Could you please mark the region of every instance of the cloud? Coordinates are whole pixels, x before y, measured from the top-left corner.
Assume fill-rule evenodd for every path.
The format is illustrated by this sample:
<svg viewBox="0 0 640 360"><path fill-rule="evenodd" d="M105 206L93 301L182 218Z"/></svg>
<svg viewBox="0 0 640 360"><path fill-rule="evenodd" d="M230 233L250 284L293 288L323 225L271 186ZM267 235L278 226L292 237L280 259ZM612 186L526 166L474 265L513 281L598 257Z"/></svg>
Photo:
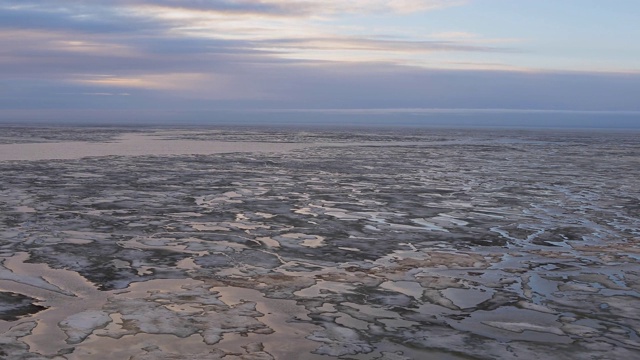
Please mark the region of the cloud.
<svg viewBox="0 0 640 360"><path fill-rule="evenodd" d="M328 0L324 1L308 1L320 7L330 8L332 12L348 11L357 13L370 12L386 13L388 12L407 13L436 10L448 7L464 5L469 1L441 0L353 0L348 2L337 0Z"/></svg>
<svg viewBox="0 0 640 360"><path fill-rule="evenodd" d="M295 52L303 54L306 49L334 51L344 50L372 52L418 53L441 52L514 52L514 49L480 45L462 42L450 41L416 40L411 41L406 40L381 39L350 36L333 36L335 37L315 38L289 38L259 41L254 42L256 48L263 49L278 49L283 52Z"/></svg>
<svg viewBox="0 0 640 360"><path fill-rule="evenodd" d="M4 4L0 3L0 29L19 29L65 31L75 31L87 34L110 34L114 33L127 34L146 32L150 33L165 28L166 24L142 16L138 16L124 8L120 8L99 3L95 4L87 4L81 1L36 1L26 0L24 1L5 1Z"/></svg>
<svg viewBox="0 0 640 360"><path fill-rule="evenodd" d="M82 93L82 95L89 96L129 96L132 94L126 93L115 93L99 92L95 92L93 93Z"/></svg>
<svg viewBox="0 0 640 360"><path fill-rule="evenodd" d="M268 16L303 16L354 12L353 13L389 12L408 13L434 10L467 4L469 0L354 0L348 1L334 0L196 0L114 0L109 3L115 6L124 7L156 6L176 9L216 12L230 14L258 14ZM7 0L6 3L14 8L45 7L55 7L59 8L74 7L86 7L103 5L104 1L94 0L56 0L54 4L50 1L24 0Z"/></svg>
<svg viewBox="0 0 640 360"><path fill-rule="evenodd" d="M616 109L639 110L634 94L640 93L638 73L626 75L539 71L526 68L509 57L523 55L521 39L489 38L465 31L422 31L420 26L402 24L405 13L428 11L463 5L465 1L371 0L342 1L332 0L159 1L23 0L0 2L0 109L124 109L144 112L150 109L172 110L251 109L275 108L364 109L479 108L611 110ZM395 14L387 27L379 27L374 34L366 22L381 15ZM349 22L352 18L369 19L358 25Z"/></svg>
<svg viewBox="0 0 640 360"><path fill-rule="evenodd" d="M97 75L86 74L74 76L70 81L74 83L106 88L162 90L185 91L199 87L198 84L205 83L211 84L219 81L210 74L196 73L161 73L157 74L142 74L135 76Z"/></svg>
<svg viewBox="0 0 640 360"><path fill-rule="evenodd" d="M2 55L0 73L14 78L40 76L77 82L76 73L109 74L122 79L139 79L109 83L115 86L160 89L158 82L138 80L164 73L169 75L194 73L216 75L237 71L239 64L280 64L284 66L292 62L308 61L357 62L385 62L399 64L416 64L425 60L415 55L436 52L509 52L509 48L484 45L481 38L474 38L473 43L455 40L434 40L365 36L345 33L344 29L328 27L323 21L311 21L298 13L303 9L315 7L324 14L332 13L342 3L335 1L154 1L116 1L108 4L97 1L35 1L25 0L0 2L0 51ZM460 4L456 1L357 1L341 6L368 11L389 7L404 11L411 9L429 9Z"/></svg>

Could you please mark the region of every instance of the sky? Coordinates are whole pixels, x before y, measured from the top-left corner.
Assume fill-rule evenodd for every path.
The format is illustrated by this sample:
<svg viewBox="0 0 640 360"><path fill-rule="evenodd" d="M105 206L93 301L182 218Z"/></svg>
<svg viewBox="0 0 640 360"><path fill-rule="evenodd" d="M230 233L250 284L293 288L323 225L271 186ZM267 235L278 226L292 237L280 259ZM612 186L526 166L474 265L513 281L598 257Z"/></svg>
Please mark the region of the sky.
<svg viewBox="0 0 640 360"><path fill-rule="evenodd" d="M532 117L580 122L579 117L599 117L604 124L612 118L640 126L640 19L640 0L255 0L111 0L0 0L0 122L38 121L159 122L176 123L219 121L295 122L299 119L347 119L400 121L454 117L467 119L469 114L480 114L479 118L508 119Z"/></svg>

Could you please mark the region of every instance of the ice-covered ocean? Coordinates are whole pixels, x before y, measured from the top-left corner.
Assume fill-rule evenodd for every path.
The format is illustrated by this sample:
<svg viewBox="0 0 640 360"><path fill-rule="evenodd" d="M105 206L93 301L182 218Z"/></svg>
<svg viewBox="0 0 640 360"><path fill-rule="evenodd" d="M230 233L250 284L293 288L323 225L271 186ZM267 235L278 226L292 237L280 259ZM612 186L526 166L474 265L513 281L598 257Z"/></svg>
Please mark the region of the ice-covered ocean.
<svg viewBox="0 0 640 360"><path fill-rule="evenodd" d="M5 127L0 134L0 359L390 359L640 359L640 132L407 129L402 130L225 128L155 129L145 128L45 128Z"/></svg>

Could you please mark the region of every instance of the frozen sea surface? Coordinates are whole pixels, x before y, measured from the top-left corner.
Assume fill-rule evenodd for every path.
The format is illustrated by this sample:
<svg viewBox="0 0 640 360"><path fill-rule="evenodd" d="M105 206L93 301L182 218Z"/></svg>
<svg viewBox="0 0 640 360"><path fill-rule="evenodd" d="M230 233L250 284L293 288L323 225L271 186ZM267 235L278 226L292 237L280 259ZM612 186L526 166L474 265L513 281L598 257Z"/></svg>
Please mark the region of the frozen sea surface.
<svg viewBox="0 0 640 360"><path fill-rule="evenodd" d="M640 141L637 133L557 132L438 130L369 131L269 129L51 129L14 127L5 129L0 140L0 359L557 359L640 359Z"/></svg>

